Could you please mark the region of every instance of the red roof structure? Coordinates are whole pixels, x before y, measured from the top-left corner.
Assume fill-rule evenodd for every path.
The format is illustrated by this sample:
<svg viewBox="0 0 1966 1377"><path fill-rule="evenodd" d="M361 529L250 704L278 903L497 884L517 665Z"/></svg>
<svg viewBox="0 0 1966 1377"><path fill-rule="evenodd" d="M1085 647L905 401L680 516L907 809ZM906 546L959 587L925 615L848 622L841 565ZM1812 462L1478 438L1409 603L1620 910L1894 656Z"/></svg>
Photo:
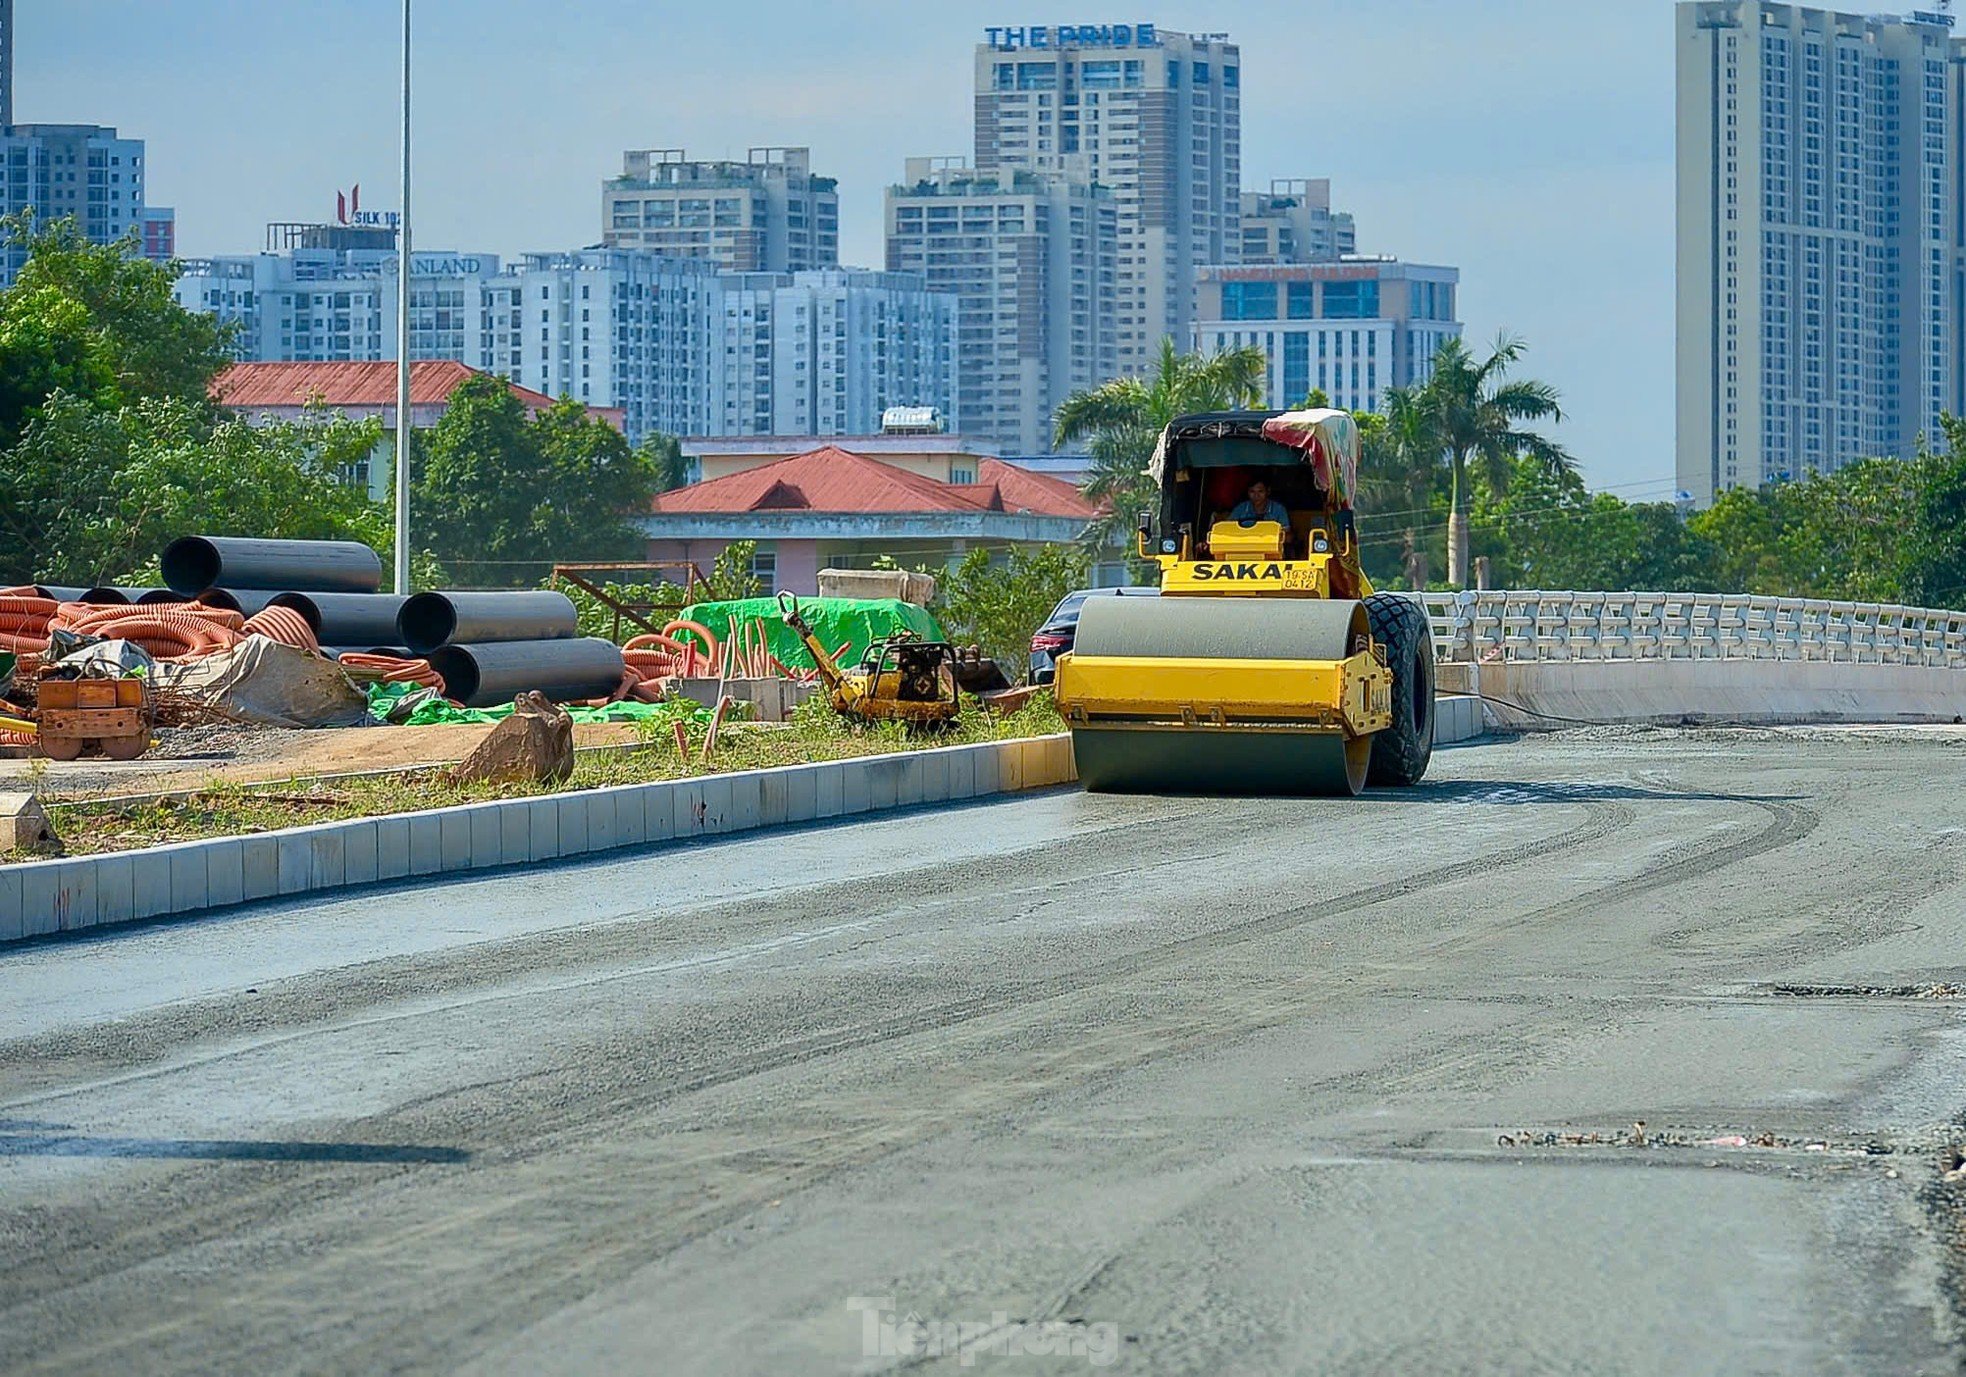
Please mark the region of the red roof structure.
<svg viewBox="0 0 1966 1377"><path fill-rule="evenodd" d="M1099 510L1068 484L995 459L984 460L976 484L948 484L830 444L808 452L659 495L652 505L657 514L726 514L779 510L840 514L999 513L1094 519Z"/></svg>
<svg viewBox="0 0 1966 1377"><path fill-rule="evenodd" d="M397 399L397 368L394 361L377 362L253 362L233 364L215 378L210 388L213 400L235 411L285 410L319 403L332 409L393 410ZM410 365L411 407L442 408L466 381L483 373L453 360L415 360ZM531 414L554 406L553 397L509 382L509 389ZM620 430L625 416L620 408L589 408Z"/></svg>

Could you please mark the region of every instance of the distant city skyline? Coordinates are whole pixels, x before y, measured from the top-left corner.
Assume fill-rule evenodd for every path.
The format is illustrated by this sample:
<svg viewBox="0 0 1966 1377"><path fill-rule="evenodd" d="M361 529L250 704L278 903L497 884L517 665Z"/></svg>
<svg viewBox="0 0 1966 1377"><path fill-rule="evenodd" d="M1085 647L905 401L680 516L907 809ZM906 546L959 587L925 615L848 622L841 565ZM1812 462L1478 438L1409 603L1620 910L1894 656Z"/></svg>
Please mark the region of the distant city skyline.
<svg viewBox="0 0 1966 1377"><path fill-rule="evenodd" d="M1595 7L1522 0L1500 15L1429 0L1387 0L1363 13L1346 4L1255 0L1143 9L1131 18L1186 32L1229 32L1244 49L1242 183L1260 189L1274 177L1324 176L1364 228L1360 249L1461 266L1463 318L1477 343L1505 326L1530 340L1526 369L1562 388L1572 417L1562 438L1585 459L1587 479L1632 497L1669 496L1672 483L1673 126L1672 7L1668 0L1625 0ZM623 147L688 147L694 157L741 156L753 144L809 144L815 172L839 178L842 261L881 264L882 193L910 154L963 154L971 140L971 55L985 28L1009 22L996 6L857 4L852 22L780 0L664 13L618 0L598 0L542 23L538 10L506 0L418 0L418 243L431 248L487 249L513 255L596 242L597 180L617 170ZM108 123L148 142L150 199L177 207L184 255L254 251L268 221L331 217L336 189L362 182L365 206L386 210L394 201L394 0L349 0L325 16L226 0L140 8L100 0L18 0L16 120ZM1025 14L1018 22L1064 22L1063 12Z"/></svg>

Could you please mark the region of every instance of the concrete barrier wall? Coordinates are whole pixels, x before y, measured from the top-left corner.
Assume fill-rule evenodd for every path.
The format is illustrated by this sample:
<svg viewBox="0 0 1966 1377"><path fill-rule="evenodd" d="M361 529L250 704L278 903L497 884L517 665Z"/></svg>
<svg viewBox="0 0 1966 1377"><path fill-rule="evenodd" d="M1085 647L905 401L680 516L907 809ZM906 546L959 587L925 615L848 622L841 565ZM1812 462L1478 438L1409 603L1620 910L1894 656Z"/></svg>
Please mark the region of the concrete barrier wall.
<svg viewBox="0 0 1966 1377"><path fill-rule="evenodd" d="M444 808L104 855L0 866L0 943L292 896L543 862L610 851L1006 794L1073 783L1077 779L1069 735L1042 737ZM1473 738L1482 730L1478 703L1442 698L1436 739L1443 745Z"/></svg>
<svg viewBox="0 0 1966 1377"><path fill-rule="evenodd" d="M1658 660L1632 661L1524 661L1438 666L1443 688L1482 694L1490 723L1504 729L1549 730L1576 722L1666 724L1687 721L1773 725L1787 723L1950 723L1966 717L1966 671L1928 666L1761 660Z"/></svg>
<svg viewBox="0 0 1966 1377"><path fill-rule="evenodd" d="M0 867L0 942L357 886L544 862L634 846L660 844L1067 784L1075 779L1069 736L1061 735L502 801L302 827L244 837L187 843L129 852Z"/></svg>

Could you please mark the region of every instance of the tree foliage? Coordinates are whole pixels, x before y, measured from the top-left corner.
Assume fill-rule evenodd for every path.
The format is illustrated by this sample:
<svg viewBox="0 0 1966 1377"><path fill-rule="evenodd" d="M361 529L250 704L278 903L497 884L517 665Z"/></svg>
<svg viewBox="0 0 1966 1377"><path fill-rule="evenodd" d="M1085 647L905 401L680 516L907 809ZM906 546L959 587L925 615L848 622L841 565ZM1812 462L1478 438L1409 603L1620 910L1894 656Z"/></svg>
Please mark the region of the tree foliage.
<svg viewBox="0 0 1966 1377"><path fill-rule="evenodd" d="M412 524L438 559L472 584L533 583L551 563L634 558L643 545L632 519L657 491L655 467L647 450L633 451L619 433L574 401L564 399L532 419L504 379L480 375L467 380L452 395L444 415L419 441L412 492Z"/></svg>
<svg viewBox="0 0 1966 1377"><path fill-rule="evenodd" d="M1268 362L1260 349L1248 346L1212 355L1180 354L1170 338L1163 338L1153 372L1144 377L1123 377L1068 396L1054 418L1056 445L1064 446L1086 440L1093 469L1083 489L1087 497L1106 506L1105 515L1088 528L1087 539L1096 546L1107 546L1131 533L1139 511L1156 505L1155 489L1145 473L1161 431L1176 417L1192 413L1258 406Z"/></svg>
<svg viewBox="0 0 1966 1377"><path fill-rule="evenodd" d="M999 560L986 549L971 550L956 567L936 573L938 583L934 609L953 642L979 645L1015 679L1028 651L1030 636L1067 592L1085 585L1090 561L1084 548L1061 545L1014 547Z"/></svg>

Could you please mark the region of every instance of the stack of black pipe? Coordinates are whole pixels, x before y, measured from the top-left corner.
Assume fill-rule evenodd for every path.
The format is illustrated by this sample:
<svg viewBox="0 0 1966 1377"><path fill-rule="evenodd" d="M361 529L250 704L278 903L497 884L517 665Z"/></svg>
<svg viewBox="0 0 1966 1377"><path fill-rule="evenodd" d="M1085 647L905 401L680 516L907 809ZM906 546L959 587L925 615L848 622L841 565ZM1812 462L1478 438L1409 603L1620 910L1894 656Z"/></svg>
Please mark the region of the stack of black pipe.
<svg viewBox="0 0 1966 1377"><path fill-rule="evenodd" d="M403 642L414 654L425 657L445 680L450 696L471 708L511 702L521 692L537 691L556 701L609 696L620 684L625 668L620 650L607 639L577 637L577 609L559 592L515 591L511 592L426 592L409 596L398 613L397 626Z"/></svg>
<svg viewBox="0 0 1966 1377"><path fill-rule="evenodd" d="M383 564L374 550L358 542L277 540L195 536L174 541L163 554L162 569L171 597L192 597L251 616L271 605L297 611L310 625L326 654L365 653L428 658L445 680L450 697L474 708L511 702L520 692L537 691L556 701L607 696L618 687L625 670L620 652L609 640L576 638L576 608L562 593L537 591L424 593L406 597L379 593Z"/></svg>

